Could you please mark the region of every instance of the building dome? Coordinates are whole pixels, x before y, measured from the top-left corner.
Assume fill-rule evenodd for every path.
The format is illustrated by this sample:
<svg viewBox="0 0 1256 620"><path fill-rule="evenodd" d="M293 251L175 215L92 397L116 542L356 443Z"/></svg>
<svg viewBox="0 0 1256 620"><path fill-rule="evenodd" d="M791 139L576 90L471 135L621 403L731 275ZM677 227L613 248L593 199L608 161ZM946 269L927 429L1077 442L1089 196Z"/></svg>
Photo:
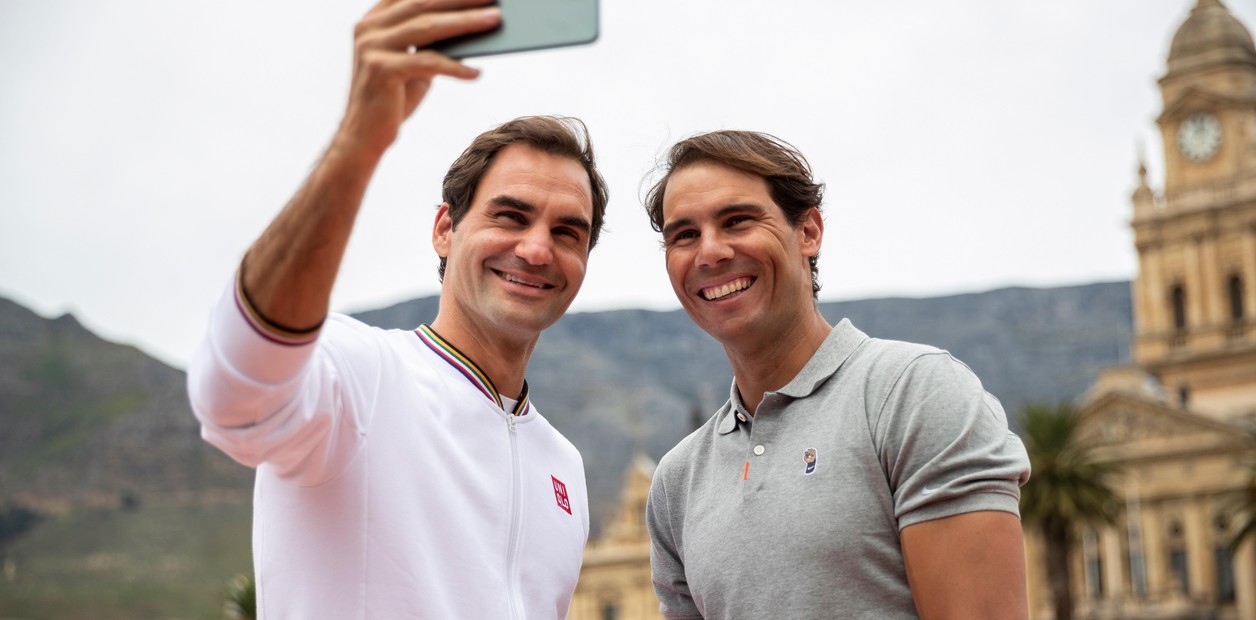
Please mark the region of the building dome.
<svg viewBox="0 0 1256 620"><path fill-rule="evenodd" d="M1170 75L1209 66L1238 63L1256 66L1256 46L1250 33L1229 11L1219 0L1199 0L1184 23L1180 26L1172 40L1168 60L1168 68Z"/></svg>

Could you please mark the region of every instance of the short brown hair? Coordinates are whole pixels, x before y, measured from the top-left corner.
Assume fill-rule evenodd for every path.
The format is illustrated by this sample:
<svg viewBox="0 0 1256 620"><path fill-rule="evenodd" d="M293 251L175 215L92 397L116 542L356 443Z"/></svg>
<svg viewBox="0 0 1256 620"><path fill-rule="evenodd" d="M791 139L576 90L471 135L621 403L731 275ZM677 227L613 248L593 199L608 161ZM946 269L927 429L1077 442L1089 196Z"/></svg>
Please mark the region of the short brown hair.
<svg viewBox="0 0 1256 620"><path fill-rule="evenodd" d="M668 152L666 160L660 167L664 175L649 189L645 199L645 207L654 230L661 233L663 225L663 200L668 181L674 173L690 165L706 162L718 164L763 177L767 184L770 195L792 225L800 226L810 208L821 209L825 184L814 181L809 163L794 146L772 135L760 132L723 130L696 135L675 144ZM819 294L818 255L810 257L813 297Z"/></svg>
<svg viewBox="0 0 1256 620"><path fill-rule="evenodd" d="M588 175L592 192L592 219L589 234L589 251L596 245L602 228L608 193L605 181L597 169L592 145L586 125L577 118L552 116L526 116L509 121L479 135L453 163L444 178L442 186L442 201L448 204L454 229L458 226L469 210L479 183L490 167L497 153L509 145L520 143L549 154L570 158L580 162ZM441 256L438 271L439 278L443 281L447 259Z"/></svg>

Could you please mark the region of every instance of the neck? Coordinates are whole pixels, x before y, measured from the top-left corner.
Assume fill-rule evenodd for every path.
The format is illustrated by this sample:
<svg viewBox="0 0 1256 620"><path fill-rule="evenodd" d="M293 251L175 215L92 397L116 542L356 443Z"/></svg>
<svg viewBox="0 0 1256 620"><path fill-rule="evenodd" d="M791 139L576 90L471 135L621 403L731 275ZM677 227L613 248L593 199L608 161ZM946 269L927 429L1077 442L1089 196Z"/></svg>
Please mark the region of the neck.
<svg viewBox="0 0 1256 620"><path fill-rule="evenodd" d="M755 342L736 345L725 344L725 350L734 372L735 382L743 404L753 416L765 393L778 390L788 384L802 369L820 347L832 328L820 313L817 308L798 323L790 326L782 333L777 333Z"/></svg>
<svg viewBox="0 0 1256 620"><path fill-rule="evenodd" d="M472 360L489 379L500 394L512 399L517 399L522 391L528 362L540 334L529 338L512 338L495 331L449 319L442 312L431 324L432 329Z"/></svg>

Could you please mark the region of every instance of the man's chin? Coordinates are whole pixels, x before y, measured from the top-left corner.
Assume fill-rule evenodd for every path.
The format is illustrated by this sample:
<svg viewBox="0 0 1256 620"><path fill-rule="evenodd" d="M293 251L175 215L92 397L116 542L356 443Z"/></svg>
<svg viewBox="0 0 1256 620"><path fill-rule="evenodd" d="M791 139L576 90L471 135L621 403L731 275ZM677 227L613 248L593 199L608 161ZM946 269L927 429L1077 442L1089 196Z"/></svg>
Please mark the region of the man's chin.
<svg viewBox="0 0 1256 620"><path fill-rule="evenodd" d="M735 319L712 319L706 316L700 315L692 311L687 309L687 313L693 323L709 336L718 341L724 343L734 337L737 331L733 324L737 322Z"/></svg>
<svg viewBox="0 0 1256 620"><path fill-rule="evenodd" d="M537 337L544 330L556 323L563 313L547 308L543 310L527 305L514 305L517 307L500 308L498 312L489 313L495 325L500 329L524 336Z"/></svg>

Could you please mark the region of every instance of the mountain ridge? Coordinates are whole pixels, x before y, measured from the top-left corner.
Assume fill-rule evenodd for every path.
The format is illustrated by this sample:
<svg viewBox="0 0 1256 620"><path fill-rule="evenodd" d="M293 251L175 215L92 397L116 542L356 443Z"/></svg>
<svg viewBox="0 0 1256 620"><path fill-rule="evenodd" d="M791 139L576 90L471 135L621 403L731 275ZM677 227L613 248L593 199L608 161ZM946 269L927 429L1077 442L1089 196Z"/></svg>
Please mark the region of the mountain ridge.
<svg viewBox="0 0 1256 620"><path fill-rule="evenodd" d="M0 296L0 499L43 505L74 498L178 493L246 497L253 475L203 442L186 398L185 374L131 347L102 340L68 314L50 320ZM682 310L625 309L567 314L541 336L527 373L538 410L580 449L585 461L595 529L613 510L626 468L637 452L657 459L726 400L733 376L721 346L695 326ZM832 324L846 317L869 336L918 342L946 349L973 368L985 387L1002 401L1011 419L1024 402L1074 399L1087 388L1099 369L1127 359L1131 315L1129 283L1118 281L1049 288L1009 287L990 291L921 298L894 297L818 304ZM411 329L434 318L440 299L424 297L353 315L380 328Z"/></svg>
<svg viewBox="0 0 1256 620"><path fill-rule="evenodd" d="M695 326L683 311L626 310L567 314L541 335L528 370L530 390L540 411L582 451L596 518L605 518L634 453L641 452L656 460L726 400L733 375L721 346ZM819 303L820 310L832 324L846 317L869 336L928 344L949 351L972 368L988 390L1002 401L1014 428L1016 411L1028 402L1068 400L1081 396L1101 368L1126 361L1131 328L1130 284L1126 280L1049 288L1014 287L928 298L889 298ZM431 296L353 315L364 322L383 328L410 329L435 317L440 299Z"/></svg>

